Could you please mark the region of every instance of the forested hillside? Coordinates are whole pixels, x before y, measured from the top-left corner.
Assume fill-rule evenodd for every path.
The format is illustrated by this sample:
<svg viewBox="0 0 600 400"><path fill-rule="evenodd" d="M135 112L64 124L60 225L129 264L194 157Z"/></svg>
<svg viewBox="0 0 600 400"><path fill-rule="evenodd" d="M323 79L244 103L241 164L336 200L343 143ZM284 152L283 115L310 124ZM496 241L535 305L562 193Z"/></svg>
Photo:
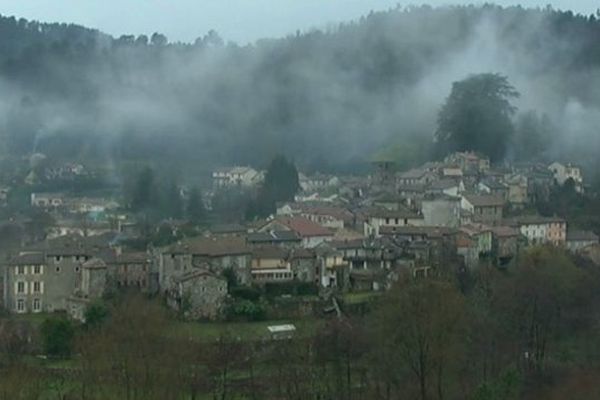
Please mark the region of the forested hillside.
<svg viewBox="0 0 600 400"><path fill-rule="evenodd" d="M277 152L293 157L300 166L311 169L340 169L366 161L383 147L398 149L396 156L426 157L435 131L438 111L451 90L452 83L475 73L500 73L522 94L517 103L515 140L530 131L542 130L544 146L534 156L572 156L575 151L582 162L595 160L589 149L598 148L597 128L600 117L600 22L594 17L550 10L486 7L405 8L375 13L327 32L313 31L281 39L264 40L246 47L224 42L214 31L192 44L170 43L164 35L112 37L74 25L45 24L10 18L0 19L0 112L4 151L14 156L39 151L55 157L120 160L177 160L183 164L206 166L231 163L263 166ZM508 151L508 157L519 157L516 151Z"/></svg>

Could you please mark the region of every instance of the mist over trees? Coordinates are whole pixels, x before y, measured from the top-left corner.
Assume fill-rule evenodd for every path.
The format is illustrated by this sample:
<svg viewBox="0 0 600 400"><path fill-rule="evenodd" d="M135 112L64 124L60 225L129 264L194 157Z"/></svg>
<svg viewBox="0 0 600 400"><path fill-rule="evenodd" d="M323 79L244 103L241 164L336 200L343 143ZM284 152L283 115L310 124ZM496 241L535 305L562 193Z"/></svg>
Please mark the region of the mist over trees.
<svg viewBox="0 0 600 400"><path fill-rule="evenodd" d="M506 154L507 148L511 142L514 128L511 118L517 110L510 101L519 97L519 93L508 81L506 77L495 74L478 74L453 84L452 92L438 115L438 128L436 132L436 144L441 155L456 151L478 151L489 156L492 161L501 161Z"/></svg>
<svg viewBox="0 0 600 400"><path fill-rule="evenodd" d="M595 131L600 119L600 49L600 24L595 17L545 9L501 8L496 6L431 8L423 5L375 13L325 32L312 31L281 39L265 40L244 47L225 42L214 30L190 44L169 42L165 35L126 35L116 38L83 27L4 18L0 19L0 149L14 156L39 151L54 157L108 160L118 165L122 160L150 160L209 169L218 164L263 165L276 154L292 155L300 168L310 170L345 170L356 168L378 150L404 145L415 138L433 139L438 114L454 83L476 74L500 74L522 94L513 104L521 111L547 115L554 128L546 138L542 156L578 158L582 163L595 160L590 150L600 144ZM503 151L507 157L518 156L513 139ZM513 124L522 117L518 114L510 117Z"/></svg>

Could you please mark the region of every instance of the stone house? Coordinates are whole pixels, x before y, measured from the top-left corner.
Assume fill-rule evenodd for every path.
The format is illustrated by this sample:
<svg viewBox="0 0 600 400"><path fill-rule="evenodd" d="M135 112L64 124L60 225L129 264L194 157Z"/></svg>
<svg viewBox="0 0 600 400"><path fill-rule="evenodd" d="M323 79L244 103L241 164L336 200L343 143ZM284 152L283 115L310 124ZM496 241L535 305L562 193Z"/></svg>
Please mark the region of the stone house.
<svg viewBox="0 0 600 400"><path fill-rule="evenodd" d="M457 235L460 236L466 237L472 241L479 259L483 259L491 256L493 248L493 235L491 227L481 224L472 224L460 227Z"/></svg>
<svg viewBox="0 0 600 400"><path fill-rule="evenodd" d="M294 280L294 274L292 270L290 256L290 250L281 247L273 246L265 246L252 249L251 271L253 283L262 284L276 282L288 282Z"/></svg>
<svg viewBox="0 0 600 400"><path fill-rule="evenodd" d="M380 228L385 227L400 227L409 225L416 226L422 226L424 220L423 216L406 209L395 210L377 209L370 210L367 214L363 227L363 234L366 236L380 236Z"/></svg>
<svg viewBox="0 0 600 400"><path fill-rule="evenodd" d="M64 204L66 211L73 213L104 213L104 212L117 209L119 205L116 201L109 199L101 198L79 197L73 197L65 199Z"/></svg>
<svg viewBox="0 0 600 400"><path fill-rule="evenodd" d="M83 237L104 235L112 232L113 228L109 222L103 221L92 221L85 219L59 219L55 221L54 225L47 229L47 238L52 239L67 236L79 236Z"/></svg>
<svg viewBox="0 0 600 400"><path fill-rule="evenodd" d="M438 195L444 194L450 196L459 196L465 191L465 187L464 182L460 179L449 179L447 178L434 181L429 185L427 189L427 193L431 194Z"/></svg>
<svg viewBox="0 0 600 400"><path fill-rule="evenodd" d="M545 168L543 169L537 169L524 173L528 181L528 191L529 201L534 203L538 201L549 201L551 189L554 185L554 178L552 172Z"/></svg>
<svg viewBox="0 0 600 400"><path fill-rule="evenodd" d="M575 186L575 190L580 193L583 193L584 189L583 175L580 167L570 163L565 164L558 162L554 162L547 167L553 174L555 182L559 185L564 185L567 180L571 179Z"/></svg>
<svg viewBox="0 0 600 400"><path fill-rule="evenodd" d="M269 221L260 228L257 232L284 231L290 231L295 233L302 241L302 247L307 248L314 248L324 241L331 240L333 233L332 231L306 218L298 216L279 216L274 219Z"/></svg>
<svg viewBox="0 0 600 400"><path fill-rule="evenodd" d="M462 226L455 235L455 243L457 254L463 257L465 266L470 269L475 268L483 261L492 261L493 241L493 236L491 228L480 224L470 224L472 225Z"/></svg>
<svg viewBox="0 0 600 400"><path fill-rule="evenodd" d="M42 312L47 308L45 296L46 295L44 273L48 272L46 265L46 260L43 253L26 253L12 258L3 269L3 302L4 306L8 311L17 313L38 312Z"/></svg>
<svg viewBox="0 0 600 400"><path fill-rule="evenodd" d="M311 283L318 285L320 284L319 279L319 267L317 263L316 253L312 250L299 248L295 248L290 250L290 262L294 277L294 279L300 282Z"/></svg>
<svg viewBox="0 0 600 400"><path fill-rule="evenodd" d="M460 224L461 198L442 194L444 195L429 195L424 198L421 203L421 213L424 219L423 222L423 226L433 226L458 227Z"/></svg>
<svg viewBox="0 0 600 400"><path fill-rule="evenodd" d="M251 280L251 249L246 243L245 238L239 237L198 237L181 241L165 248L157 249L155 259L157 265L159 289L162 294L170 289L178 278L191 272L199 267L206 268L220 276L226 268L233 270L240 284L249 284Z"/></svg>
<svg viewBox="0 0 600 400"><path fill-rule="evenodd" d="M319 277L320 285L325 288L333 288L344 289L348 287L349 277L349 265L348 261L344 259L344 253L341 251L334 248L328 243L321 243L315 250L317 257L317 261L319 268Z"/></svg>
<svg viewBox="0 0 600 400"><path fill-rule="evenodd" d="M510 264L518 255L520 248L520 241L521 235L518 229L507 226L495 226L491 228L493 237L492 250L496 265L500 267L504 267Z"/></svg>
<svg viewBox="0 0 600 400"><path fill-rule="evenodd" d="M508 220L507 224L520 230L521 234L526 237L529 245L552 244L556 246L561 246L566 245L567 233L567 224L564 219L557 217L545 217L534 215L530 216L522 216Z"/></svg>
<svg viewBox="0 0 600 400"><path fill-rule="evenodd" d="M463 171L460 166L456 165L447 165L441 168L441 175L446 178L462 178L463 174Z"/></svg>
<svg viewBox="0 0 600 400"><path fill-rule="evenodd" d="M299 174L299 184L301 189L306 192L312 191L316 191L330 188L338 186L340 182L339 178L329 175L320 174L316 174L311 176L307 176L303 174Z"/></svg>
<svg viewBox="0 0 600 400"><path fill-rule="evenodd" d="M209 230L211 236L241 236L247 234L247 229L244 225L238 224L218 224L216 225L212 225Z"/></svg>
<svg viewBox="0 0 600 400"><path fill-rule="evenodd" d="M67 301L77 287L80 278L82 265L91 258L93 252L79 244L70 247L66 246L62 247L58 246L43 250L35 251L25 251L9 260L4 270L4 305L10 311L19 313L34 312L50 312L67 310Z"/></svg>
<svg viewBox="0 0 600 400"><path fill-rule="evenodd" d="M121 252L112 250L98 256L107 264L107 280L111 286L118 288L133 288L145 293L154 293L157 289L158 284L156 275L152 270L152 260L150 255L145 252Z"/></svg>
<svg viewBox="0 0 600 400"><path fill-rule="evenodd" d="M479 192L492 195L497 196L507 201L509 198L509 187L505 184L499 181L491 179L487 179L479 182L478 187Z"/></svg>
<svg viewBox="0 0 600 400"><path fill-rule="evenodd" d="M599 244L599 237L594 233L590 231L577 230L573 230L569 229L567 233L566 241L568 249L573 252L578 252L587 247Z"/></svg>
<svg viewBox="0 0 600 400"><path fill-rule="evenodd" d="M381 158L370 162L374 170L375 170L371 177L372 183L378 186L386 186L393 185L394 180L394 176L396 168L396 164L394 161L387 159Z"/></svg>
<svg viewBox="0 0 600 400"><path fill-rule="evenodd" d="M400 196L404 199L404 203L408 206L413 209L419 209L421 201L427 192L428 185L423 185L420 184L416 185L401 185L397 187L397 191Z"/></svg>
<svg viewBox="0 0 600 400"><path fill-rule="evenodd" d="M432 267L439 267L446 263L454 258L456 254L455 237L458 231L454 228L426 226L406 226L404 227L381 228L381 233L384 237L393 238L398 243L404 244L409 243L409 247L403 246L400 251L413 257L419 266L426 265ZM401 257L395 261L398 263L403 257Z"/></svg>
<svg viewBox="0 0 600 400"><path fill-rule="evenodd" d="M490 169L490 159L484 155L469 151L463 152L457 152L449 155L444 159L445 164L456 165L460 167L463 171L470 170L480 172L484 172Z"/></svg>
<svg viewBox="0 0 600 400"><path fill-rule="evenodd" d="M49 209L55 209L63 206L65 199L65 195L62 193L31 193L31 206L40 208Z"/></svg>
<svg viewBox="0 0 600 400"><path fill-rule="evenodd" d="M352 226L354 217L352 213L346 209L341 207L327 206L318 206L302 205L300 211L300 215L305 218L326 228L337 230Z"/></svg>
<svg viewBox="0 0 600 400"><path fill-rule="evenodd" d="M456 237L456 242L457 255L461 257L466 268L471 269L476 268L479 264L479 256L476 241L469 238L467 235L461 234Z"/></svg>
<svg viewBox="0 0 600 400"><path fill-rule="evenodd" d="M363 270L351 270L349 277L349 285L353 292L357 292L376 291L381 290L386 287L386 276L385 271Z"/></svg>
<svg viewBox="0 0 600 400"><path fill-rule="evenodd" d="M378 208L382 208L394 211L404 207L405 198L397 194L393 193L380 193L373 197L371 202L373 206Z"/></svg>
<svg viewBox="0 0 600 400"><path fill-rule="evenodd" d="M260 183L262 175L260 172L250 167L233 166L235 167L224 167L216 169L212 174L213 182L213 186L216 188L241 187L251 187Z"/></svg>
<svg viewBox="0 0 600 400"><path fill-rule="evenodd" d="M172 285L167 292L167 302L170 307L180 312L185 318L190 320L205 319L214 319L219 316L227 296L227 280L223 277L217 275L205 268L195 268L175 278Z"/></svg>
<svg viewBox="0 0 600 400"><path fill-rule="evenodd" d="M520 174L513 174L515 175L510 175L505 178L505 182L508 188L508 197L507 199L511 206L518 208L523 208L529 201L529 185L527 176Z"/></svg>
<svg viewBox="0 0 600 400"><path fill-rule="evenodd" d="M256 246L273 245L289 247L299 247L302 243L302 238L298 236L295 232L287 230L273 230L269 231L248 233L246 238L248 245L255 247Z"/></svg>
<svg viewBox="0 0 600 400"><path fill-rule="evenodd" d="M80 278L72 295L67 300L67 311L72 318L85 322L85 313L86 309L91 302L102 297L105 291L107 283L107 266L101 259L93 258L81 265Z"/></svg>
<svg viewBox="0 0 600 400"><path fill-rule="evenodd" d="M385 271L390 270L395 267L396 261L399 255L393 243L385 238L369 238L366 239L335 241L329 243L332 247L342 252L344 258L349 264L350 271L357 270L370 270Z"/></svg>
<svg viewBox="0 0 600 400"><path fill-rule="evenodd" d="M397 175L396 180L397 186L405 186L422 185L424 186L429 184L438 178L437 173L428 168L423 167L419 168L415 168Z"/></svg>
<svg viewBox="0 0 600 400"><path fill-rule="evenodd" d="M466 194L462 196L461 207L473 215L472 222L494 225L499 224L503 217L503 210L505 202L501 197L493 195L478 195Z"/></svg>

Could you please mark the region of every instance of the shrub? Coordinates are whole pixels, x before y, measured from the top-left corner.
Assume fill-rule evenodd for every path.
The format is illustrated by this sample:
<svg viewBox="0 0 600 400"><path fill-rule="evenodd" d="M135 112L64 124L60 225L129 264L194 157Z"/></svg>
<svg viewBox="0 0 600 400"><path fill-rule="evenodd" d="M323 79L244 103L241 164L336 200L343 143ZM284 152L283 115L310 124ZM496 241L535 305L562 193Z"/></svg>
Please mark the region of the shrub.
<svg viewBox="0 0 600 400"><path fill-rule="evenodd" d="M262 304L254 302L247 300L235 300L226 307L226 315L228 319L240 319L250 321L260 321L266 319L266 308Z"/></svg>
<svg viewBox="0 0 600 400"><path fill-rule="evenodd" d="M48 356L57 357L67 357L71 355L73 345L74 331L74 327L71 321L63 317L45 319L41 327L41 333L43 341L44 351Z"/></svg>

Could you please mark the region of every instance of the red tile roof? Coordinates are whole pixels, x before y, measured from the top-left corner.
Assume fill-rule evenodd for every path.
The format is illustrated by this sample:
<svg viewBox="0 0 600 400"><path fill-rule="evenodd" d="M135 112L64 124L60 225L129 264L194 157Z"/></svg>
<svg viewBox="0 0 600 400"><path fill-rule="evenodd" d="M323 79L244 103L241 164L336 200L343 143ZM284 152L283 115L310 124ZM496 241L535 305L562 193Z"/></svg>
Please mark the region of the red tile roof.
<svg viewBox="0 0 600 400"><path fill-rule="evenodd" d="M302 217L277 217L276 221L281 224L284 225L302 237L327 236L332 236L333 234L331 231L314 222Z"/></svg>

